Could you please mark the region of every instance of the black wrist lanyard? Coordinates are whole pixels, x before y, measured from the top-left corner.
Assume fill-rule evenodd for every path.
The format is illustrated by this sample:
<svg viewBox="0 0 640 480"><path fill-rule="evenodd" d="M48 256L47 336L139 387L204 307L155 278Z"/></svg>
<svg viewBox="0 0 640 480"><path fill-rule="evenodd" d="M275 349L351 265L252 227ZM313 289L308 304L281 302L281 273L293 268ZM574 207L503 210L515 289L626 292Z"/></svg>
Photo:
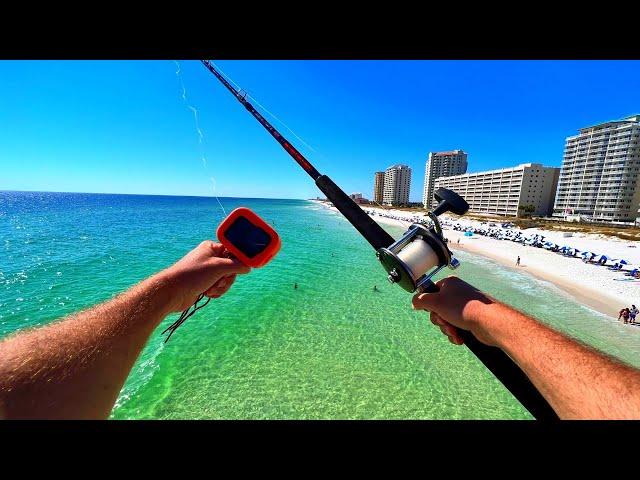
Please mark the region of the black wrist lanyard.
<svg viewBox="0 0 640 480"><path fill-rule="evenodd" d="M210 302L211 298L207 298L206 302L200 305L197 304L204 298L205 294L203 293L198 296L198 297L192 306L189 307L183 311L178 319L160 334L163 335L168 331L170 332L166 338L164 343L166 343L178 327L183 323L198 310L204 307Z"/></svg>

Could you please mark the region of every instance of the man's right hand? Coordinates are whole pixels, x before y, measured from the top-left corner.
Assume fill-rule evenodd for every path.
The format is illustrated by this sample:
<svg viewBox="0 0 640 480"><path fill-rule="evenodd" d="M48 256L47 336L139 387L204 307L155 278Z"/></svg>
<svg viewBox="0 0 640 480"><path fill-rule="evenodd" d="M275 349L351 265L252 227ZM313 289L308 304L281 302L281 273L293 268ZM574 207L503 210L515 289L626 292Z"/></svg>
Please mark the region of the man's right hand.
<svg viewBox="0 0 640 480"><path fill-rule="evenodd" d="M413 308L431 312L431 322L440 327L441 331L449 338L450 342L460 346L464 343L457 328L471 331L476 338L487 345L496 346L495 340L491 336L486 320L487 315L482 315L487 306L498 302L454 275L441 280L436 283L440 292L416 294L412 299Z"/></svg>
<svg viewBox="0 0 640 480"><path fill-rule="evenodd" d="M247 274L251 269L243 264L238 260L231 257L222 244L207 240L202 242L175 264L163 271L159 275L168 287L170 300L168 307L171 312L179 312L191 306L202 292L209 297L217 298L224 294L234 282L237 274Z"/></svg>

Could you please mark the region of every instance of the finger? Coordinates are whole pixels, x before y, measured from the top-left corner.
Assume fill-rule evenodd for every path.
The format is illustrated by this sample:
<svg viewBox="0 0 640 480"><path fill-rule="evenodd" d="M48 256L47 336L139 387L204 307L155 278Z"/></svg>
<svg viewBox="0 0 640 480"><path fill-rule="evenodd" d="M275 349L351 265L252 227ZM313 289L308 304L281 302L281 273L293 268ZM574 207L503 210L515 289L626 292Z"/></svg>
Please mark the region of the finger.
<svg viewBox="0 0 640 480"><path fill-rule="evenodd" d="M209 288L205 293L205 294L209 292L214 293L216 293L225 287L228 281L229 276L225 276L220 278L212 285Z"/></svg>
<svg viewBox="0 0 640 480"><path fill-rule="evenodd" d="M200 243L199 247L207 250L214 256L222 256L226 249L221 243L218 243L211 240L205 240Z"/></svg>
<svg viewBox="0 0 640 480"><path fill-rule="evenodd" d="M430 319L433 324L438 326L443 325L444 321L437 313L433 312L431 312L430 315Z"/></svg>
<svg viewBox="0 0 640 480"><path fill-rule="evenodd" d="M205 292L205 295L212 297L215 295L221 296L228 291L235 281L236 275L230 275L232 276L223 277Z"/></svg>
<svg viewBox="0 0 640 480"><path fill-rule="evenodd" d="M462 345L464 342L460 334L460 330L456 327L452 325L447 322L443 322L445 323L441 327L442 332L448 337L451 342L457 345Z"/></svg>
<svg viewBox="0 0 640 480"><path fill-rule="evenodd" d="M444 334L448 336L452 336L455 335L456 331L455 327L452 325L446 322L444 322L440 327Z"/></svg>
<svg viewBox="0 0 640 480"><path fill-rule="evenodd" d="M250 272L251 268L245 265L238 260L234 258L226 258L216 257L209 260L209 264L210 264L212 268L216 268L219 272L226 276L232 274L245 274Z"/></svg>
<svg viewBox="0 0 640 480"><path fill-rule="evenodd" d="M422 293L414 295L412 299L412 308L417 309L432 311L436 309L440 301L441 297L441 290L447 280L452 277L447 277L436 282L436 286L439 288L439 292L429 293Z"/></svg>

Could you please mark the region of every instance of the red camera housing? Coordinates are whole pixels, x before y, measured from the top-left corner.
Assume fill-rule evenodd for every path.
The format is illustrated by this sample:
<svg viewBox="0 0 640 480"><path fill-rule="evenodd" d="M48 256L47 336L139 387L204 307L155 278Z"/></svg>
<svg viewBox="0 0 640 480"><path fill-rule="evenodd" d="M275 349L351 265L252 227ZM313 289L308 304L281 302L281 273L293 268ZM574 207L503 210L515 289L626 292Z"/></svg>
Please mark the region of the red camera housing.
<svg viewBox="0 0 640 480"><path fill-rule="evenodd" d="M239 260L246 265L257 269L265 265L279 252L281 245L281 240L276 231L255 213L246 207L239 207L232 211L222 222L217 229L216 235L222 245Z"/></svg>

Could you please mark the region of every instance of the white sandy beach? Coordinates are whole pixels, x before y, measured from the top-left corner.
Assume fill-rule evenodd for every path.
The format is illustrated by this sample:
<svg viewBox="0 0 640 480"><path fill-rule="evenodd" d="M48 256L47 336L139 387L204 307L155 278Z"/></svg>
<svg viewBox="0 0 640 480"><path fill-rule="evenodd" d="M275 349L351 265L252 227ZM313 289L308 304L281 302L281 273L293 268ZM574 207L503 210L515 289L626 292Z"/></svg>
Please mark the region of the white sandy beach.
<svg viewBox="0 0 640 480"><path fill-rule="evenodd" d="M581 302L607 315L617 318L620 309L631 304L640 305L640 281L620 281L614 279L628 279L620 272L609 271L606 267L583 263L580 257L572 258L540 248L531 247L514 242L476 235L465 237L463 231L455 231L448 227L444 227L444 232L450 243L450 249L454 252L458 249L490 258L509 268L517 269L552 283ZM551 231L533 228L522 230L524 235L542 234L548 240L556 243L599 254L606 254L609 258L624 259L631 263L627 268L640 267L640 242L624 240L592 234L574 233L572 237L563 237L563 232ZM372 216L377 222L400 227L408 227L418 215L398 210L385 210L367 205L363 207L365 211L373 211L397 218L384 217L378 214ZM480 227L480 221L448 218L445 214L444 218L455 223L460 223L463 227ZM521 267L515 266L517 256L521 256Z"/></svg>

